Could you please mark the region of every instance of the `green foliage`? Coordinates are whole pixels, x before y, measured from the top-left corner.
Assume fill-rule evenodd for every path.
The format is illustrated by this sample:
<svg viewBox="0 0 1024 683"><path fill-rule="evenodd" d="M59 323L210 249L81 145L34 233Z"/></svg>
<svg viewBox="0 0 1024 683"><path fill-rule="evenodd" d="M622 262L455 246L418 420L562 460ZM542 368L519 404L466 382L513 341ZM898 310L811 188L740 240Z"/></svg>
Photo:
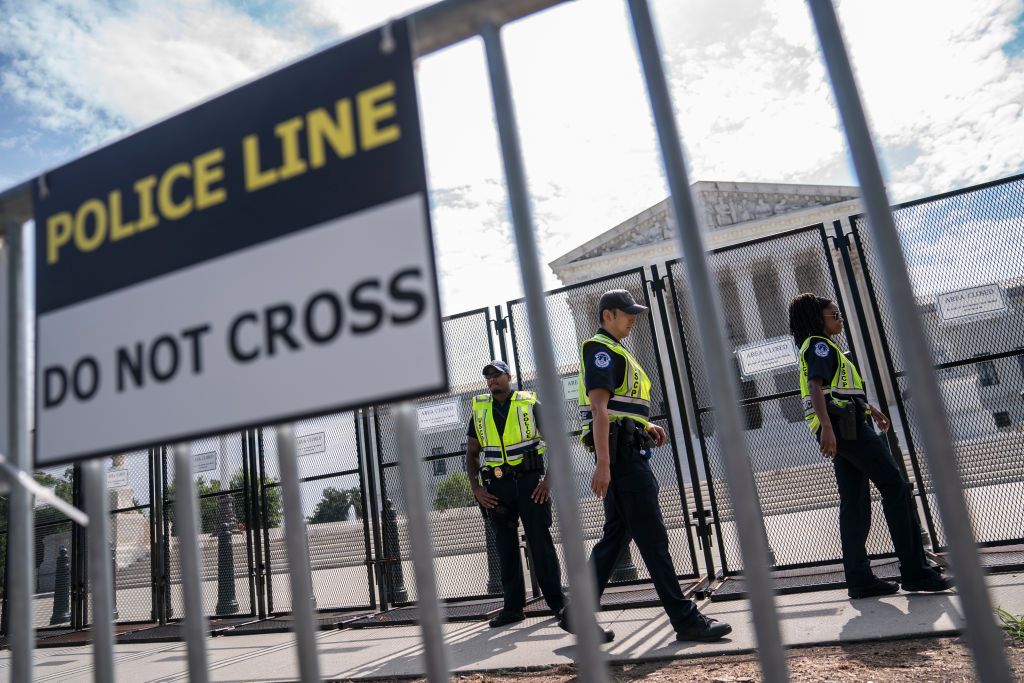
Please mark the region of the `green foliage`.
<svg viewBox="0 0 1024 683"><path fill-rule="evenodd" d="M221 491L221 482L217 480L206 481L201 475L196 481L199 500L200 532L207 534L217 533L222 522L245 525L247 518L245 507L245 496L241 492L219 496L208 496ZM266 506L266 514L264 525L270 529L280 526L282 518L282 504L280 487L270 486L265 490ZM239 468L229 481L229 490L244 489L244 472ZM166 516L171 526L172 534L177 535L174 505L166 508ZM172 482L166 488L166 498L170 500L175 499L175 486ZM276 479L264 478L265 485L276 483Z"/></svg>
<svg viewBox="0 0 1024 683"><path fill-rule="evenodd" d="M997 608L997 614L1001 622L1003 628L1014 640L1024 641L1024 615L1014 615L1000 608Z"/></svg>
<svg viewBox="0 0 1024 683"><path fill-rule="evenodd" d="M468 507L476 504L468 476L463 471L456 471L451 473L439 482L437 489L437 495L434 501L434 509L442 511L455 508Z"/></svg>
<svg viewBox="0 0 1024 683"><path fill-rule="evenodd" d="M340 521L345 521L348 517L349 507L354 507L356 519L360 519L363 515L361 491L358 487L340 490L334 487L324 489L322 498L317 505L312 516L307 519L310 524Z"/></svg>

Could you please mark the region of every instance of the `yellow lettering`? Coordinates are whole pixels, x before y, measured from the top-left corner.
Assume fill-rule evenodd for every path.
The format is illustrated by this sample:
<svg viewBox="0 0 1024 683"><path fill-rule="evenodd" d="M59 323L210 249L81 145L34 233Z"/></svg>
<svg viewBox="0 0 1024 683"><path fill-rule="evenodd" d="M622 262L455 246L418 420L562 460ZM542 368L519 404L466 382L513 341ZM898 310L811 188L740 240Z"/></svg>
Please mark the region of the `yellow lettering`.
<svg viewBox="0 0 1024 683"><path fill-rule="evenodd" d="M394 81L388 81L356 94L358 112L361 148L365 151L396 141L400 138L400 127L394 123L384 126L378 125L384 120L394 117L396 113L396 106L393 98L395 91Z"/></svg>
<svg viewBox="0 0 1024 683"><path fill-rule="evenodd" d="M94 250L105 240L107 233L107 215L106 206L99 199L90 199L82 204L76 213L74 238L76 246L83 252L88 252ZM95 230L92 236L87 235L87 219L91 214L94 218Z"/></svg>
<svg viewBox="0 0 1024 683"><path fill-rule="evenodd" d="M130 236L135 233L136 227L132 222L122 223L122 199L120 190L114 190L109 193L108 201L110 220L110 237L111 241L116 241Z"/></svg>
<svg viewBox="0 0 1024 683"><path fill-rule="evenodd" d="M198 211L224 202L227 198L226 188L210 188L214 184L224 179L224 169L221 165L224 159L224 153L223 148L218 148L195 157L193 164L193 168L195 187L195 206Z"/></svg>
<svg viewBox="0 0 1024 683"><path fill-rule="evenodd" d="M243 152L245 183L247 191L252 192L274 184L279 181L279 172L275 169L263 171L260 166L259 139L255 133L245 137L243 141Z"/></svg>
<svg viewBox="0 0 1024 683"><path fill-rule="evenodd" d="M325 108L319 108L310 112L307 117L308 153L310 166L315 169L321 167L326 163L325 146L324 141L328 141L339 158L348 158L355 154L355 139L351 101L347 97L337 101L335 108L335 119L331 118Z"/></svg>
<svg viewBox="0 0 1024 683"><path fill-rule="evenodd" d="M47 263L52 264L57 262L59 258L59 249L70 241L72 234L73 218L69 212L62 212L51 216L47 220Z"/></svg>
<svg viewBox="0 0 1024 683"><path fill-rule="evenodd" d="M149 229L158 225L159 220L154 210L153 193L153 189L156 185L158 180L155 174L134 182L134 187L139 203L139 218L136 224L136 230L140 232Z"/></svg>
<svg viewBox="0 0 1024 683"><path fill-rule="evenodd" d="M157 201L160 212L163 216L171 220L176 220L186 217L193 209L193 200L191 196L186 197L181 203L175 203L173 197L173 188L176 180L191 177L192 173L191 167L186 163L177 163L165 171L159 182Z"/></svg>
<svg viewBox="0 0 1024 683"><path fill-rule="evenodd" d="M279 170L281 181L304 173L308 166L299 153L299 133L304 125L302 117L295 117L276 125L275 133L282 143L282 151L283 163Z"/></svg>

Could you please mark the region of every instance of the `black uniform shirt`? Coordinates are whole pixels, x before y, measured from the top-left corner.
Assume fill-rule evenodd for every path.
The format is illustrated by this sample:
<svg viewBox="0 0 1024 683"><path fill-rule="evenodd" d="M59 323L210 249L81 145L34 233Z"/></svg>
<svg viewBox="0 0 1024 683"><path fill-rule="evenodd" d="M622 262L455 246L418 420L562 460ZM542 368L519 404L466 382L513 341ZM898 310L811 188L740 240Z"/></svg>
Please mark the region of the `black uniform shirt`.
<svg viewBox="0 0 1024 683"><path fill-rule="evenodd" d="M604 344L591 340L584 343L582 351L582 358L584 366L585 392L595 389L607 389L610 394L614 394L615 389L624 383L626 371L626 360L620 354L611 352ZM614 339L605 329L599 328L598 332Z"/></svg>
<svg viewBox="0 0 1024 683"><path fill-rule="evenodd" d="M838 368L839 360L833 347L821 339L812 339L804 355L808 370L808 380L816 378L822 380L824 386L829 388Z"/></svg>
<svg viewBox="0 0 1024 683"><path fill-rule="evenodd" d="M509 395L505 402L493 401L492 414L499 437L503 440L504 429L507 421L508 414L511 410L511 404L512 398L515 392L513 390ZM479 439L477 435L474 416L471 414L469 419L467 431L467 436ZM534 421L537 433L541 433L541 420L539 410L534 412ZM541 404L538 400L536 405Z"/></svg>

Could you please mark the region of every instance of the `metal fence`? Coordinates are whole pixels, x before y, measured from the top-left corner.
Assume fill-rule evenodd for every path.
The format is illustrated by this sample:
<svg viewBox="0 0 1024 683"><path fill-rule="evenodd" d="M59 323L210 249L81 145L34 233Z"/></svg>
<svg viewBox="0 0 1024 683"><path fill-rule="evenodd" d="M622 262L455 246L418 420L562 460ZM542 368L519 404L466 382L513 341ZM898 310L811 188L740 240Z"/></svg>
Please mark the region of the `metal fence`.
<svg viewBox="0 0 1024 683"><path fill-rule="evenodd" d="M546 292L547 314L557 334L551 338L563 393L555 397L537 396L542 401L556 401L561 408L570 436L573 478L581 499L579 513L588 547L600 538L604 521L602 502L589 493L589 483L594 465L594 458L579 442L581 427L577 402L577 381L580 368L580 345L595 334L598 324L598 302L604 291L624 288L650 309L624 342L651 377L651 420L666 429L670 436L665 446L655 449L650 464L661 486L659 497L668 532L670 554L680 579L693 579L701 573L697 563L686 483L681 458L693 457L688 448L689 438L677 438L669 416L667 380L671 381L663 371L654 320L658 309L650 300L647 280L641 268ZM530 339L530 317L524 299L508 302L508 323L519 388L537 391L538 387L538 370ZM630 541L611 583L649 580L648 568L632 558L639 557ZM556 531L556 547L563 562L563 551ZM554 528L559 528L557 514Z"/></svg>
<svg viewBox="0 0 1024 683"><path fill-rule="evenodd" d="M1024 325L1018 313L1024 302L1024 260L1016 246L1024 225L1024 175L1015 177L893 207L893 216L901 238L921 320L931 342L929 350L949 416L958 471L963 485L975 537L983 547L1024 543L1024 512L1019 504L1024 478ZM851 217L852 238L861 262L875 319L881 334L883 351L900 416L906 428L907 457L915 464L919 489L924 492L929 510L936 504L932 474L922 455L922 431L926 429L906 377L906 350L896 343L895 312L888 302L884 284L873 275L878 269L878 252L866 216ZM949 544L942 522L930 516L936 548L943 551ZM1024 558L1017 553L1016 562L1004 559L1011 566L1024 566Z"/></svg>
<svg viewBox="0 0 1024 683"><path fill-rule="evenodd" d="M95 493L107 490L94 463L82 466L91 492L88 544L106 553L105 513L111 512L112 564L117 567L122 541L149 529L149 566L158 579L156 592L122 595L116 609L163 619L185 611L190 674L205 680L206 664L202 614L269 614L293 608L303 679L318 679L310 604L287 597L318 564L295 548L321 548L343 566L338 548L361 547L367 570L367 598L334 595L311 578L312 596L333 606L374 605L373 581L384 586L382 606L419 599L429 677L440 681L448 676L436 598L492 593L479 568L472 581L436 587L430 576L452 577L468 552L432 558L422 533L411 536L417 588L402 595L399 581L408 568L402 518L442 539L450 526L484 568L487 538L458 476L464 441L465 401L485 386L478 372L495 355L487 309L445 320L452 391L418 401L422 408L450 400L458 417L415 443L417 414L408 407L383 406L330 427L316 421L298 425L297 442L290 426L252 430L174 448L174 461L162 447L146 454L151 472L147 498L97 506ZM785 681L787 673L768 571L768 549L775 549L775 566L796 566L825 561L780 542L786 514L821 513L835 502L820 500L799 511L772 495L783 487L760 473L778 470L809 475L807 492L820 484L820 470L793 440L787 460L764 459L742 432L762 434L766 442L787 443L795 430L792 374L752 380L734 376L727 348L777 331L778 319L750 309L752 294L785 297L803 289L839 293L822 226L706 256L649 8L644 0L629 0L628 4L671 194L683 261L669 265L676 316L706 473L723 571L743 570L748 583L760 663L766 680ZM854 219L865 275L881 270L889 284L882 304L870 276L870 297L884 335L886 356L912 454L922 449L929 465L919 484L942 512L941 539L950 549L979 678L988 681L1010 680L974 546L970 522L989 544L1019 540L1020 523L1011 518L1004 533L970 516L959 486L965 480L974 506L1005 500L991 488L1020 483L985 478L1008 465L991 454L1015 453L1018 411L1006 392L1023 350L1004 343L1021 336L1018 328L999 327L1014 316L988 315L975 329L991 346L981 357L921 358L930 322L919 296L936 290L921 276L928 259L910 252L903 263L897 234L943 227L952 243L974 234L969 216L1019 227L1019 179L899 207L893 218L831 1L809 0L872 226L870 244ZM438 3L411 16L416 57L474 36L483 36L526 298L508 305L519 382L542 393L556 504L561 505L562 542L579 642L575 655L581 680L606 680L596 629L588 628L591 583L583 557L586 528L575 517L571 461L582 462L564 439L563 426L575 418L567 399L558 411L559 377L571 378L578 343L591 332L577 325L555 341L551 323L570 310L573 321L595 320L594 295L614 282L650 303L643 271L558 290L545 297L499 26L558 3L549 1L466 0ZM28 565L33 527L29 493L18 488L12 496L11 523L0 535L9 537L5 597L14 597L12 675L31 679L31 584L41 576ZM21 340L23 279L20 227L31 215L26 186L0 195L10 265L11 340ZM370 506L358 535L316 527L309 535L283 534L274 519L276 490L292 523L307 526L307 520L356 490ZM672 433L672 448L659 454L659 479L677 484L664 503L682 511L674 545L685 576L698 572L678 445L689 439ZM12 341L10 407L12 435L6 455L15 469L31 470L24 401L28 362L20 341ZM996 406L975 450L966 449L955 415L948 421L942 404L970 406L953 390L969 382L975 375L982 407ZM34 527L46 553L46 539L70 533L78 619L84 624L88 573L70 521L36 519ZM666 420L668 391L653 326L629 343L649 369L659 368L653 406ZM819 250L804 274L780 279L760 267L787 244L790 249ZM101 612L93 621L98 676L113 675L111 621ZM1009 312L1020 285L1007 274L976 273L970 287L999 283L1003 308ZM99 578L93 592L105 611L115 584L95 555L89 565ZM932 337L970 343L959 326L936 326ZM745 267L743 281L725 279L715 286L713 269ZM301 450L323 433L322 463ZM428 482L427 506L416 488L398 486L404 479ZM175 463L196 475L175 491ZM147 561L144 549L125 553L127 567ZM203 469L209 452L217 455L217 481ZM70 475L73 503L82 504L77 474ZM695 361L691 342L699 337L705 353ZM185 602L178 602L178 576L184 576ZM961 455L959 472L951 466L954 447ZM274 579L286 570L291 581L278 587ZM900 353L891 337L913 352ZM946 373L940 387L932 370ZM284 535L288 553L274 543ZM722 533L732 520L736 535ZM177 544L178 525L187 541ZM386 26L382 41L394 40ZM340 523L320 520L309 527Z"/></svg>

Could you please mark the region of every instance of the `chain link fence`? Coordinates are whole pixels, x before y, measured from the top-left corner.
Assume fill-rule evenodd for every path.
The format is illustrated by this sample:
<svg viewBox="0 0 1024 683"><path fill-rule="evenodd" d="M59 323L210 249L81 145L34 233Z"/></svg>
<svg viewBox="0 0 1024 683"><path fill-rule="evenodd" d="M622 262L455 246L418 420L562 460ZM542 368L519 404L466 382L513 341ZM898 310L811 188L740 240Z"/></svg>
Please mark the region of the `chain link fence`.
<svg viewBox="0 0 1024 683"><path fill-rule="evenodd" d="M893 212L925 331L931 342L932 355L951 428L960 473L976 539L983 545L1010 545L1024 542L1024 508L1019 504L1024 492L1024 321L1019 314L1024 308L1024 256L1018 248L1024 233L1024 175L897 206ZM882 333L883 348L903 422L908 428L906 457L917 459L920 471L919 484L930 506L935 504L928 464L919 449L922 429L905 376L904 348L895 342L895 321L885 293L885 283L871 274L881 272L869 225L865 216L854 216L851 223L877 323ZM939 518L934 519L937 544L943 549L947 541Z"/></svg>
<svg viewBox="0 0 1024 683"><path fill-rule="evenodd" d="M799 391L799 374L788 326L788 306L792 298L801 292L813 292L836 301L845 313L830 250L822 224L785 233L717 249L708 255L709 267L718 281L729 340L735 352L735 368L741 389L741 414L773 564L776 569L806 567L841 561L842 556L838 527L838 495L832 465L821 458L816 442L805 427ZM734 509L726 483L723 457L716 435L709 382L698 341L700 323L691 312L683 263L678 260L667 263L676 323L684 342L684 364L690 379L690 397L697 420L695 424L703 457L722 570L726 575L742 572L743 563L734 519ZM882 515L875 513L867 546L870 554L879 556L893 553ZM752 351L769 343L793 350L775 363L757 362ZM845 352L849 347L844 334L835 340ZM873 504L879 513L879 495L873 491Z"/></svg>
<svg viewBox="0 0 1024 683"><path fill-rule="evenodd" d="M654 450L651 466L661 486L659 497L669 536L669 550L679 578L691 578L699 575L683 472L681 468L678 445L669 420L665 381L653 318L656 313L648 294L647 281L641 268L547 292L545 301L551 329L558 335L552 341L564 395L555 397L538 396L541 401L556 400L561 407L570 433L573 479L577 486L585 541L589 549L601 537L604 518L602 503L590 492L589 485L594 466L593 455L584 449L579 440L582 425L579 417L577 387L580 364L580 345L595 333L599 325L598 304L602 293L614 289L626 289L641 303L651 310L640 319L625 343L652 379L651 400L652 421L662 426L672 437L666 445ZM534 390L538 384L536 364L530 339L530 323L525 299L508 302L509 327L519 388ZM646 566L633 560L639 556L632 541L613 576L613 582L649 580ZM560 561L564 561L557 515L555 511L554 537Z"/></svg>
<svg viewBox="0 0 1024 683"><path fill-rule="evenodd" d="M480 508L473 495L465 464L472 397L488 391L481 369L496 356L491 330L492 318L488 309L479 309L443 319L443 330L451 388L449 392L420 399L415 402L417 412L421 475L427 487L426 498L432 505L429 521L434 548L439 597L444 600L483 598L500 594L495 551ZM392 606L416 601L416 597L400 469L398 465L398 444L392 406L385 405L374 408L374 432L380 471L381 578L384 601Z"/></svg>

